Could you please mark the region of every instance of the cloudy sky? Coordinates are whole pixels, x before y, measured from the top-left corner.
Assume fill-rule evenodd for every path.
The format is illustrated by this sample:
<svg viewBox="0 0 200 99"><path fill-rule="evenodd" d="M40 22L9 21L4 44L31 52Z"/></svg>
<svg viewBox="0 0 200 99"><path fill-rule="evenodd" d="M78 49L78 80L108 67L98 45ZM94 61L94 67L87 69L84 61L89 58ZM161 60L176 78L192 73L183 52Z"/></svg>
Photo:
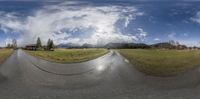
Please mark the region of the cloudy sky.
<svg viewBox="0 0 200 99"><path fill-rule="evenodd" d="M158 1L160 0L155 1L137 0L138 1L126 0L75 0L68 1L64 0L60 1L56 0L45 1L37 0L0 0L0 46L4 46L15 38L18 41L18 45L23 46L27 44L31 44L36 42L37 37L41 37L43 45L47 43L46 42L49 38L54 40L55 44L65 44L69 43L82 44L86 43L93 44L102 45L106 44L110 42L132 42L145 43L150 44L160 42L165 42L170 40L174 40L178 41L183 44L190 46L200 46L200 2L194 1L189 2L185 0L179 1Z"/></svg>

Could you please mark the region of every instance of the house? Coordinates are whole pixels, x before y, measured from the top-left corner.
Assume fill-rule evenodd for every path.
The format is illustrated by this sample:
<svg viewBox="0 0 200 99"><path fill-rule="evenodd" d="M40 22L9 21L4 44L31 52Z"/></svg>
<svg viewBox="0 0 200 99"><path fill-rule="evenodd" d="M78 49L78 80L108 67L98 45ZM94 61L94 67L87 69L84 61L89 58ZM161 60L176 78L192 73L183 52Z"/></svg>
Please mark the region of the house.
<svg viewBox="0 0 200 99"><path fill-rule="evenodd" d="M26 45L25 48L27 50L37 50L37 48L36 44L28 44L30 45Z"/></svg>

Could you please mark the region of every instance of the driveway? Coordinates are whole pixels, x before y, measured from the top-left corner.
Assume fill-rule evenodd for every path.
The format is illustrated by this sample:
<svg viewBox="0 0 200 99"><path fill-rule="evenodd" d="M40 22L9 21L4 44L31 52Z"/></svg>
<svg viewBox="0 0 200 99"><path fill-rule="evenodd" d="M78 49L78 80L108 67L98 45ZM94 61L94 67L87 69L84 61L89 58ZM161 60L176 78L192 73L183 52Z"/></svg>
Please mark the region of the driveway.
<svg viewBox="0 0 200 99"><path fill-rule="evenodd" d="M0 98L3 99L22 99L26 98L29 99L178 99L200 99L200 85L199 87L200 79L200 75L199 68L195 69L184 74L173 77L167 77L165 78L148 76L139 72L123 57L119 53L115 51L110 51L110 53L96 59L86 62L71 64L65 64L53 63L43 60L34 57L27 54L21 50L19 50L14 52L12 56L7 59L0 67Z"/></svg>

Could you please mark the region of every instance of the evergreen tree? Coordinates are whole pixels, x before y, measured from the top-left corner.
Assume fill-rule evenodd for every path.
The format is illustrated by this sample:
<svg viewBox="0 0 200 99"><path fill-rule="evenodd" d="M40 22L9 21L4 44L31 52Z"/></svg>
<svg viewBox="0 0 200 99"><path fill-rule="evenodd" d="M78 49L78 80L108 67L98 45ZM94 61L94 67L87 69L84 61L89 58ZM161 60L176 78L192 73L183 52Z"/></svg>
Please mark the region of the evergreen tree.
<svg viewBox="0 0 200 99"><path fill-rule="evenodd" d="M37 42L36 44L37 48L41 48L42 47L42 43L41 42L40 37L38 37Z"/></svg>
<svg viewBox="0 0 200 99"><path fill-rule="evenodd" d="M47 46L47 50L50 50L55 47L54 46L53 40L49 39L48 38Z"/></svg>
<svg viewBox="0 0 200 99"><path fill-rule="evenodd" d="M54 48L54 44L52 39L51 41L50 46L51 49Z"/></svg>
<svg viewBox="0 0 200 99"><path fill-rule="evenodd" d="M52 40L48 39L47 46L47 50L50 50L50 45L51 41Z"/></svg>

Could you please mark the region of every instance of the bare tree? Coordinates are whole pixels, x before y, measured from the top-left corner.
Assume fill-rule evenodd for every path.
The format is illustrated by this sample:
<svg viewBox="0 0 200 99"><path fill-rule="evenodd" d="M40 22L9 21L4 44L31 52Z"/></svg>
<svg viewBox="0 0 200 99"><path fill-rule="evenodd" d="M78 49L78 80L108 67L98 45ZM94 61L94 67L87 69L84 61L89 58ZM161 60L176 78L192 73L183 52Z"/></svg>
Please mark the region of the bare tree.
<svg viewBox="0 0 200 99"><path fill-rule="evenodd" d="M15 39L12 40L12 45L13 49L17 49L17 40Z"/></svg>

